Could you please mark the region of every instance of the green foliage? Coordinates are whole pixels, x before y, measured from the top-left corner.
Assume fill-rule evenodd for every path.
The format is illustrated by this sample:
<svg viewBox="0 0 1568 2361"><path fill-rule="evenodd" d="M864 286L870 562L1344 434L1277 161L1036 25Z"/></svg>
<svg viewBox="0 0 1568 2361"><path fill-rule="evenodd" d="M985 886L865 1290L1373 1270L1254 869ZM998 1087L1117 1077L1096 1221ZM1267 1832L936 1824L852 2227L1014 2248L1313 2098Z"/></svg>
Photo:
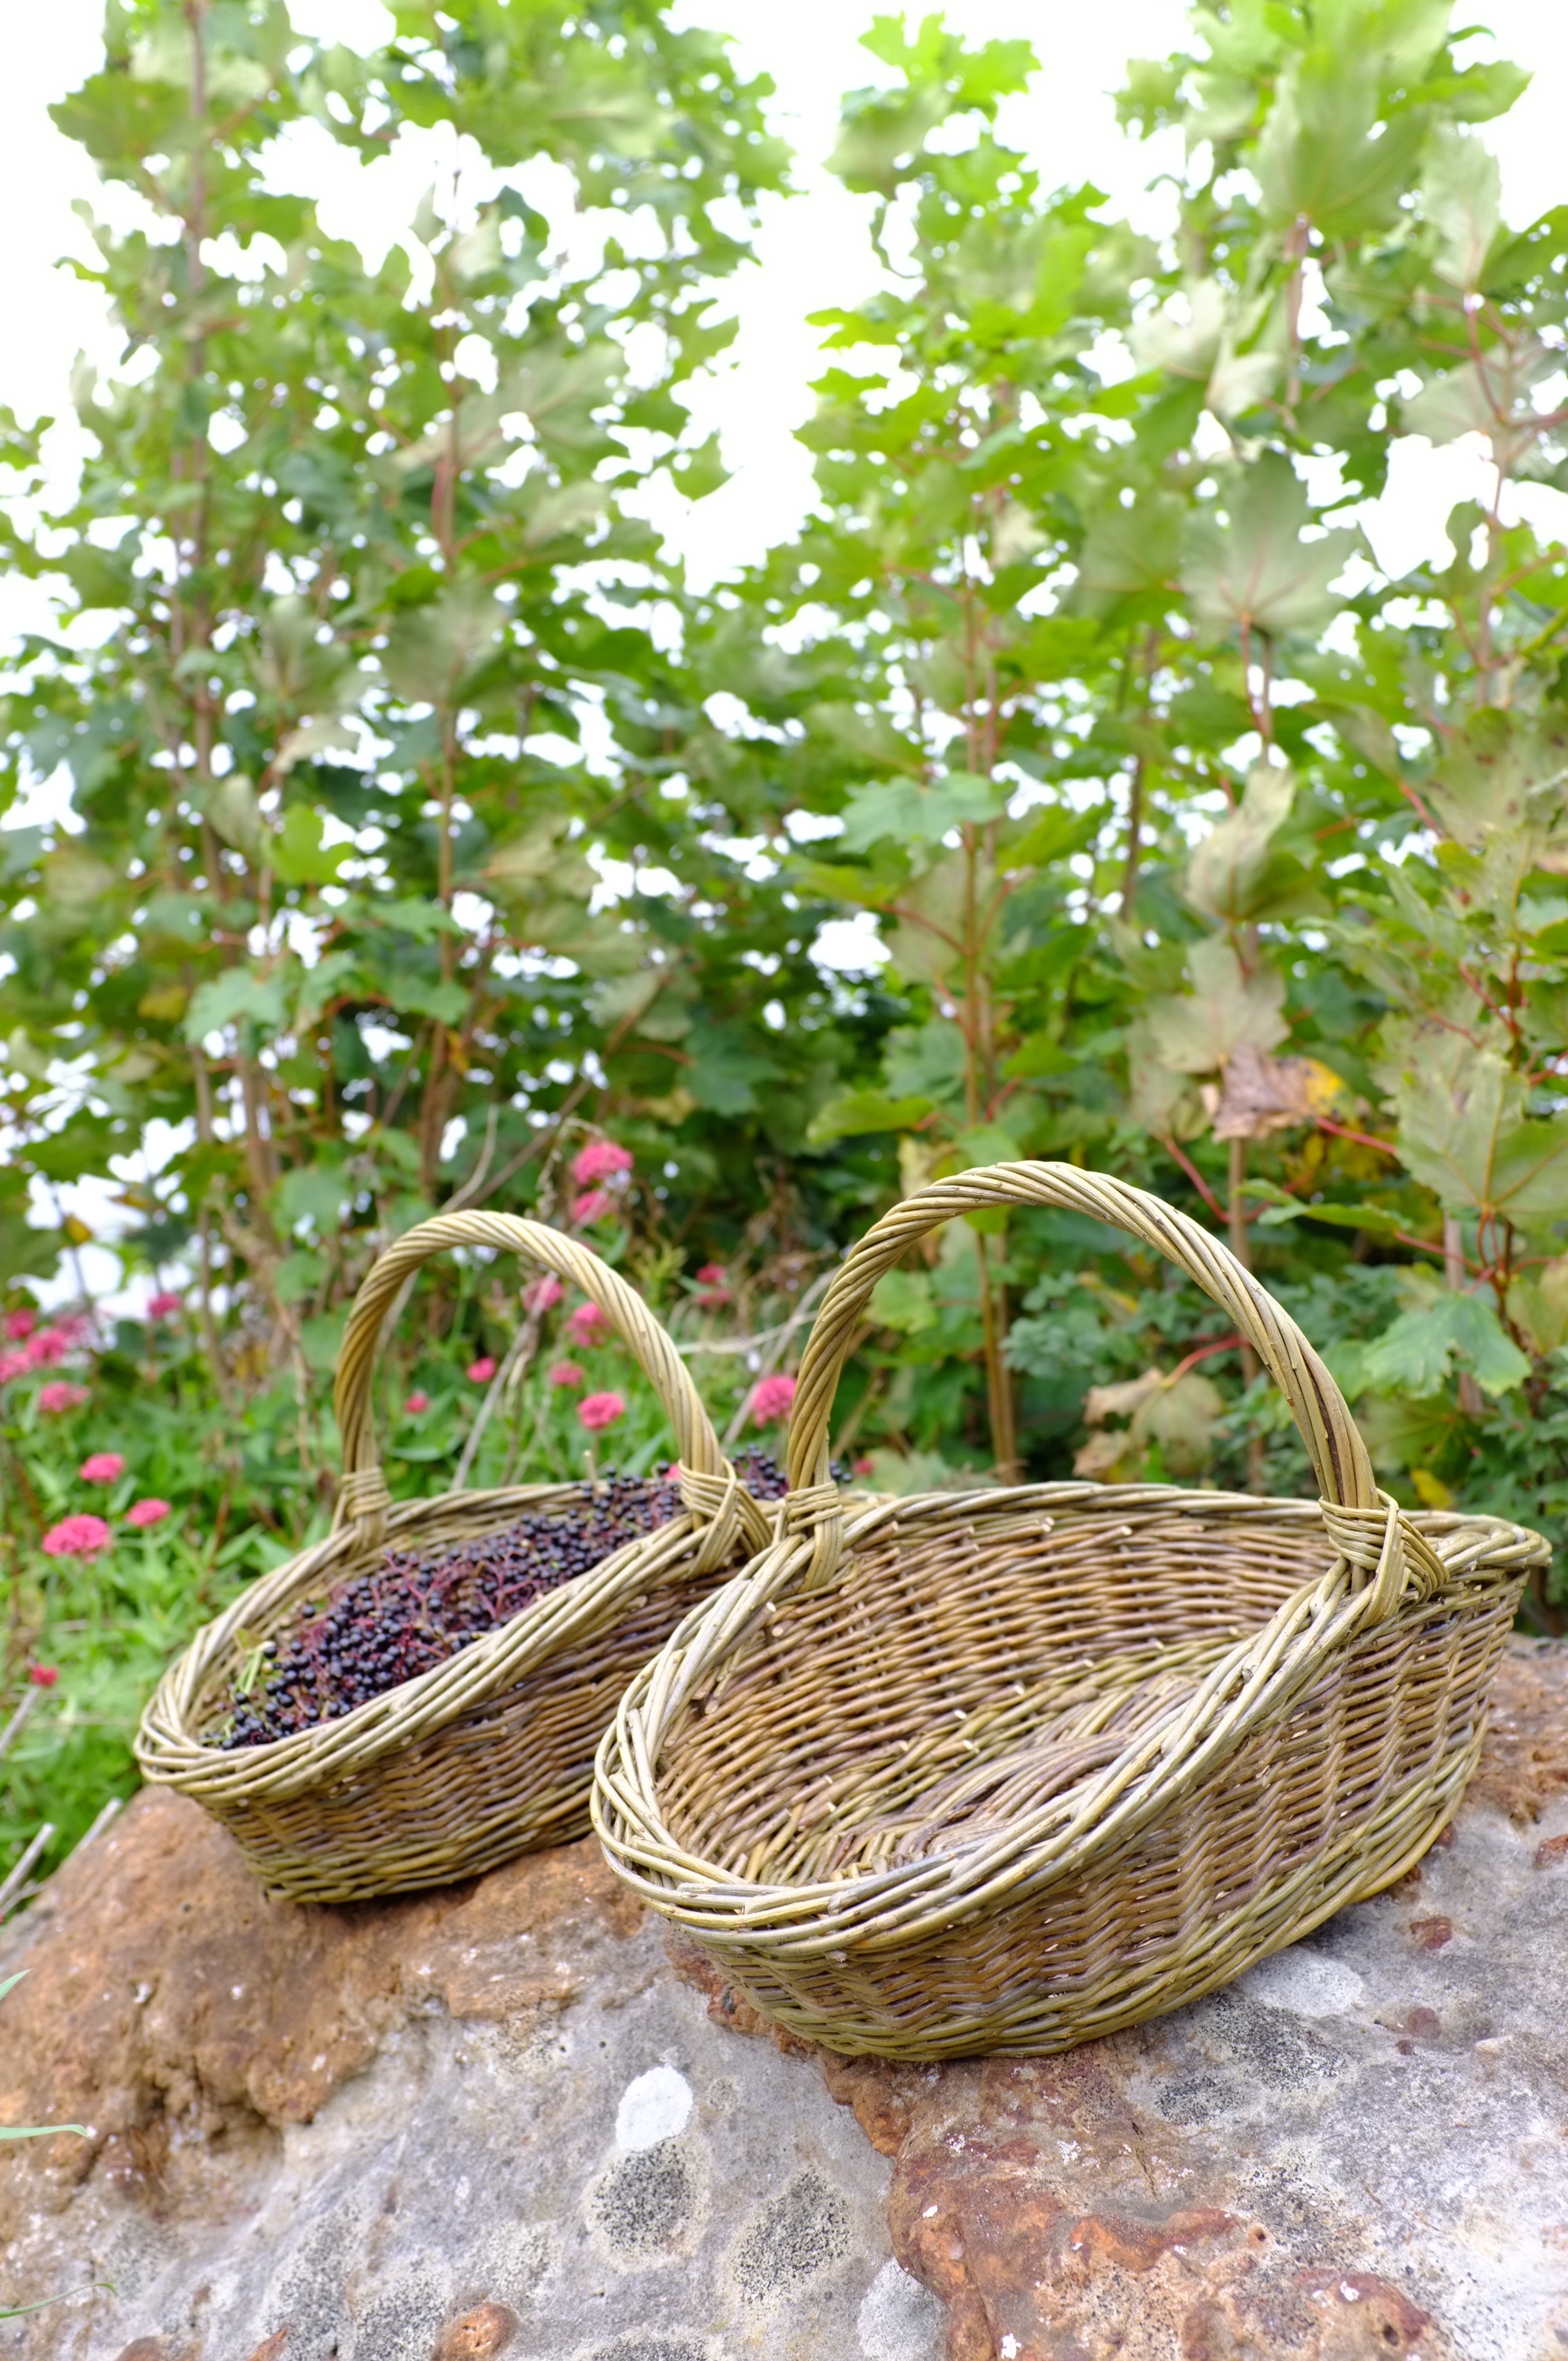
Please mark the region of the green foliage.
<svg viewBox="0 0 1568 2361"><path fill-rule="evenodd" d="M48 1810L69 1837L129 1774L125 1737L140 1694L189 1625L331 1513L327 1381L347 1299L381 1243L444 1202L519 1205L577 1225L674 1312L721 1416L743 1425L750 1373L798 1356L795 1306L876 1211L931 1177L1011 1157L1061 1157L1118 1171L1222 1228L1330 1356L1398 1498L1491 1506L1558 1529L1568 1509L1568 558L1519 519L1517 485L1568 483L1568 412L1553 405L1568 320L1568 208L1513 226L1482 133L1523 87L1511 67L1459 65L1445 0L1193 10L1194 53L1134 69L1124 119L1183 129L1191 166L1168 245L1135 234L1092 188L1048 189L997 127L1036 68L1024 43L967 43L938 19L878 18L866 42L882 79L848 97L834 169L865 205L885 278L857 310L822 314L814 511L793 540L706 597L692 594L646 524L652 478L702 498L721 471L691 420L695 380L729 338L721 290L787 160L722 45L655 5L399 7L390 47L367 60L297 38L280 7L115 0L105 68L58 111L62 127L147 206L139 227L100 230L98 268L140 378L76 392L91 446L75 501L40 526L5 511L9 562L63 585L59 631L27 642L5 686L0 811L64 765L68 819L0 829L0 976L9 1160L0 1179L0 1275L17 1311L81 1237L59 1192L84 1175L123 1185L126 1266L187 1291L177 1327L96 1340L85 1410L40 1412L41 1369L4 1378L14 1684L44 1644L62 1677L5 1764L5 1831L16 1840ZM878 1288L833 1433L893 1489L1000 1466L1301 1489L1310 1476L1283 1413L1212 1305L1098 1225L992 1213L928 1241ZM401 1491L581 1465L570 1389L549 1385L545 1340L476 1429L475 1356L504 1361L521 1318L512 1281L477 1262L433 1279L389 1375L390 1474ZM269 143L307 122L368 159L410 128L449 122L486 166L433 191L411 236L373 270L269 178ZM1492 495L1454 509L1444 559L1387 580L1349 514L1384 487L1399 437L1479 434L1492 452ZM38 1555L89 1447L115 1450L176 1515L86 1568ZM872 972L827 978L810 958L820 923L853 914L878 937ZM581 1210L564 1162L598 1135L632 1152L631 1180ZM631 1383L616 1455L646 1466L662 1446L650 1402ZM1 456L20 495L38 481L40 436L7 422ZM558 215L537 203L536 157L563 168Z"/></svg>

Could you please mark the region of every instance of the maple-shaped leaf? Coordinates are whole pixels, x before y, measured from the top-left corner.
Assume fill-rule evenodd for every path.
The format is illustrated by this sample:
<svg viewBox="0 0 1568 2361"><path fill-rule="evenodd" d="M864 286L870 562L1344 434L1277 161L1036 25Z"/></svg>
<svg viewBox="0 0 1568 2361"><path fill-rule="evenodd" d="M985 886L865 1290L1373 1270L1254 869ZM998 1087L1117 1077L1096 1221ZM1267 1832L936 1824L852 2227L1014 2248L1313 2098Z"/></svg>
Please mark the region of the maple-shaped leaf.
<svg viewBox="0 0 1568 2361"><path fill-rule="evenodd" d="M1208 511L1190 526L1180 580L1200 621L1217 633L1243 628L1274 637L1291 632L1313 634L1326 628L1343 604L1329 588L1360 541L1354 532L1337 530L1303 539L1313 520L1305 489L1284 455L1269 452L1233 473L1225 497L1225 519Z"/></svg>

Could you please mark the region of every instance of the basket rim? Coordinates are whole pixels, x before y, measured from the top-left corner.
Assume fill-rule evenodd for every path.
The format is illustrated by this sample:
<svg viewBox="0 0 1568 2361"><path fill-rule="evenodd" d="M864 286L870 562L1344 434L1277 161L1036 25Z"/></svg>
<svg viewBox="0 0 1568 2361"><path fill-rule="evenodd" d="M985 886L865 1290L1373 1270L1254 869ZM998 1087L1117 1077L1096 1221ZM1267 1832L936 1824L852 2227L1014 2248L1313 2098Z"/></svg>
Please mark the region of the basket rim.
<svg viewBox="0 0 1568 2361"><path fill-rule="evenodd" d="M324 1771L334 1781L438 1730L536 1670L576 1641L602 1627L623 1600L678 1571L683 1555L700 1549L708 1531L705 1521L685 1510L544 1594L446 1660L329 1719L239 1751L204 1744L192 1731L197 1703L215 1667L237 1647L239 1631L280 1621L316 1585L321 1574L381 1553L367 1546L354 1526L345 1524L262 1576L198 1632L161 1677L142 1716L134 1748L144 1775L203 1797L282 1801L320 1784ZM386 1518L386 1535L414 1532L458 1505L502 1523L533 1505L577 1499L585 1488L581 1480L450 1492L395 1505Z"/></svg>
<svg viewBox="0 0 1568 2361"><path fill-rule="evenodd" d="M1326 1571L1297 1587L1265 1621L1227 1650L1186 1701L1131 1739L1113 1762L1001 1828L907 1863L816 1881L755 1881L685 1850L662 1819L657 1774L664 1740L683 1709L720 1677L747 1637L797 1587L810 1551L809 1537L773 1545L696 1608L630 1685L598 1750L591 1807L594 1827L612 1869L647 1904L707 1942L794 1961L898 1950L974 1915L1045 1893L1163 1817L1256 1730L1281 1715L1365 1632L1383 1624L1378 1582L1360 1583L1326 1526L1332 1559ZM1220 1511L1228 1522L1325 1523L1324 1503L1294 1497L1227 1494L1169 1485L1113 1487L1085 1482L908 1496L844 1519L842 1565L879 1532L907 1522L1005 1525L1055 1508L1090 1510L1078 1523ZM1543 1537L1503 1517L1456 1510L1400 1511L1388 1500L1388 1547L1409 1528L1445 1576L1434 1588L1412 1572L1399 1612L1451 1611L1485 1575L1519 1578L1552 1554Z"/></svg>

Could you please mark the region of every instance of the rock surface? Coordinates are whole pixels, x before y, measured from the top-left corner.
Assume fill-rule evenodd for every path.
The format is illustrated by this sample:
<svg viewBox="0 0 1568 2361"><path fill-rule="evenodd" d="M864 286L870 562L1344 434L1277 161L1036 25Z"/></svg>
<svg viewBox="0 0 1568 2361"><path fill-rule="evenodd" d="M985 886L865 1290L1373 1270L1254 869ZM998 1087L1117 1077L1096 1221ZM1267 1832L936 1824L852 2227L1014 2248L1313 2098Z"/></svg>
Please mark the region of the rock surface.
<svg viewBox="0 0 1568 2361"><path fill-rule="evenodd" d="M1517 1643L1502 1671L1484 1767L1450 1835L1396 1891L1351 1911L1205 2004L1059 2059L913 2068L832 2059L767 2031L694 1957L672 1957L586 1845L531 1857L447 1894L310 1912L265 1901L214 1824L168 1794L147 1794L65 1869L6 1939L0 1971L30 1971L0 2013L0 2121L77 2120L90 2134L0 2149L0 2299L13 2302L98 2278L114 2285L0 2327L0 2355L70 2361L1564 2361L1568 2342L1568 1649Z"/></svg>

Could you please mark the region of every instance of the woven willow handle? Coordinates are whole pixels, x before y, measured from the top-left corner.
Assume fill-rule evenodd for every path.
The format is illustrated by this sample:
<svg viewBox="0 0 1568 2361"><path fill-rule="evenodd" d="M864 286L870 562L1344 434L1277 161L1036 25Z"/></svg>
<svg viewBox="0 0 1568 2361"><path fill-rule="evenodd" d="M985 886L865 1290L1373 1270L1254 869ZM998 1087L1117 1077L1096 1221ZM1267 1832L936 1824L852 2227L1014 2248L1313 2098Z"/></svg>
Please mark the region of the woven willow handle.
<svg viewBox="0 0 1568 2361"><path fill-rule="evenodd" d="M1127 1231L1163 1253L1225 1310L1279 1385L1304 1441L1327 1509L1376 1512L1380 1524L1387 1503L1378 1490L1367 1454L1339 1388L1296 1323L1219 1240L1154 1196L1109 1176L1043 1160L977 1169L923 1187L884 1214L847 1257L820 1307L803 1356L789 1431L788 1471L792 1491L828 1482L828 1422L838 1385L877 1280L895 1267L911 1243L956 1216L999 1205L1040 1206L1078 1212Z"/></svg>
<svg viewBox="0 0 1568 2361"><path fill-rule="evenodd" d="M389 1497L379 1466L372 1415L372 1383L383 1328L406 1277L437 1255L464 1245L511 1249L577 1288L605 1313L652 1382L673 1427L683 1473L696 1479L704 1508L736 1490L735 1480L688 1370L663 1328L631 1289L587 1246L542 1224L507 1214L469 1212L437 1216L408 1231L378 1259L357 1293L345 1332L335 1378L334 1411L342 1440L343 1473L335 1523L356 1522L367 1545L375 1546L383 1535Z"/></svg>

